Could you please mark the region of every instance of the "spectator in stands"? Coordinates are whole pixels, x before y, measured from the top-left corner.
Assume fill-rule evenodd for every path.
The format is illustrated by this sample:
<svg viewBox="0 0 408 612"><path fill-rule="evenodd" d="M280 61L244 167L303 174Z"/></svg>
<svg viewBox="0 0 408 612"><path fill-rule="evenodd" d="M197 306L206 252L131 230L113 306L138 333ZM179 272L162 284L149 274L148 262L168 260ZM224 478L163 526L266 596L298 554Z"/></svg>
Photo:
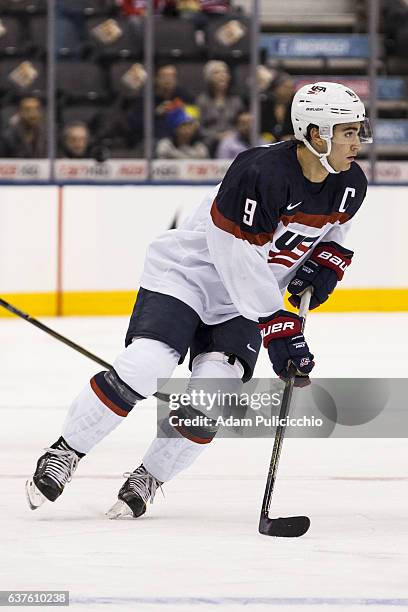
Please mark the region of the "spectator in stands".
<svg viewBox="0 0 408 612"><path fill-rule="evenodd" d="M89 127L83 121L75 121L66 125L63 131L62 136L61 148L59 157L78 159L88 158L92 157Z"/></svg>
<svg viewBox="0 0 408 612"><path fill-rule="evenodd" d="M185 13L192 12L201 12L210 15L223 15L227 13L231 10L231 4L229 0L176 0L175 5L179 15Z"/></svg>
<svg viewBox="0 0 408 612"><path fill-rule="evenodd" d="M199 133L199 122L183 108L176 108L167 114L166 120L173 136L159 140L156 150L156 157L163 159L204 159L209 157L209 153L205 144L200 140Z"/></svg>
<svg viewBox="0 0 408 612"><path fill-rule="evenodd" d="M230 0L199 0L200 5L203 12L209 15L222 15L227 13L231 11L231 4Z"/></svg>
<svg viewBox="0 0 408 612"><path fill-rule="evenodd" d="M248 111L242 111L237 114L235 125L235 129L221 140L218 145L215 156L219 159L234 159L237 155L251 146L251 133L253 122L253 117ZM257 145L261 145L266 143L263 138L259 138Z"/></svg>
<svg viewBox="0 0 408 612"><path fill-rule="evenodd" d="M207 86L207 91L198 95L196 103L200 111L202 130L204 141L209 149L212 157L214 154L218 143L233 130L235 118L240 111L244 110L244 105L240 96L232 94L230 89L231 83L231 74L228 65L222 61L213 60L206 63L204 67L204 76Z"/></svg>
<svg viewBox="0 0 408 612"><path fill-rule="evenodd" d="M175 105L191 104L193 100L192 96L178 86L178 80L177 69L174 64L167 64L158 68L155 81L155 103L156 137L160 136L160 124L165 124L167 130L166 112Z"/></svg>
<svg viewBox="0 0 408 612"><path fill-rule="evenodd" d="M272 142L290 139L293 137L293 128L291 118L291 106L295 90L295 85L294 81L290 75L284 72L270 71L271 75L271 79L268 85L267 73L262 74L258 67L258 82L261 86L260 93L261 132ZM262 92L262 84L265 86Z"/></svg>
<svg viewBox="0 0 408 612"><path fill-rule="evenodd" d="M226 13L230 10L230 0L154 0L154 10L155 14L159 14L179 16L183 16L189 13L193 13L202 12L209 15L222 15ZM116 0L116 4L120 7L123 14L127 16L132 16L141 17L145 16L147 7L147 0Z"/></svg>
<svg viewBox="0 0 408 612"><path fill-rule="evenodd" d="M200 14L207 16L217 16L227 14L231 9L231 5L229 0L175 0L175 7L178 16L185 17L193 17Z"/></svg>
<svg viewBox="0 0 408 612"><path fill-rule="evenodd" d="M214 17L218 17L227 14L231 9L230 0L175 0L174 13L177 17L188 20L194 24L196 31L196 39L197 43L203 46L205 45L205 32L210 20Z"/></svg>
<svg viewBox="0 0 408 612"><path fill-rule="evenodd" d="M42 104L39 98L32 96L21 98L17 112L10 120L9 126L3 134L1 148L3 157L24 158L45 158L47 155L47 151L43 112Z"/></svg>
<svg viewBox="0 0 408 612"><path fill-rule="evenodd" d="M55 10L57 19L55 23L56 27L56 34L59 46L64 47L66 20L72 23L80 39L84 42L87 40L86 17L83 10L83 2L78 1L74 2L71 0L56 0ZM78 48L75 55L76 59L80 59L81 55L82 49Z"/></svg>
<svg viewBox="0 0 408 612"><path fill-rule="evenodd" d="M159 14L179 16L183 16L200 12L210 15L222 15L226 13L230 10L230 0L154 0L154 10L155 14ZM141 17L145 16L147 7L147 0L116 0L117 5L121 8L122 13L127 16L132 16Z"/></svg>
<svg viewBox="0 0 408 612"><path fill-rule="evenodd" d="M147 0L116 0L116 3L120 8L123 15L129 18L130 22L134 29L137 36L143 35L144 19L146 15L148 3ZM174 16L176 14L175 1L177 0L153 0L153 11L154 15Z"/></svg>
<svg viewBox="0 0 408 612"><path fill-rule="evenodd" d="M145 17L147 10L147 0L116 0L117 5L121 8L122 13L126 16L139 17ZM176 0L154 0L154 12L156 15L175 11L175 4Z"/></svg>
<svg viewBox="0 0 408 612"><path fill-rule="evenodd" d="M155 80L154 101L154 136L157 140L172 135L166 120L166 113L176 107L182 107L186 104L192 104L193 100L192 96L178 86L178 82L177 67L173 64L169 63L159 66L157 69ZM129 125L134 143L140 142L143 138L143 118L144 114L143 109L144 105L143 94L135 100L132 109L129 114Z"/></svg>
<svg viewBox="0 0 408 612"><path fill-rule="evenodd" d="M273 139L270 133L267 132L267 124L269 124L269 120L268 111L273 99L272 87L271 86L274 79L274 74L278 74L276 70L270 69L264 65L258 65L257 68L256 75L259 99L260 125L260 130L264 137L268 142L272 142ZM247 108L250 108L251 102L251 93L252 87L250 74L249 73L243 84L245 92L244 97L244 103Z"/></svg>

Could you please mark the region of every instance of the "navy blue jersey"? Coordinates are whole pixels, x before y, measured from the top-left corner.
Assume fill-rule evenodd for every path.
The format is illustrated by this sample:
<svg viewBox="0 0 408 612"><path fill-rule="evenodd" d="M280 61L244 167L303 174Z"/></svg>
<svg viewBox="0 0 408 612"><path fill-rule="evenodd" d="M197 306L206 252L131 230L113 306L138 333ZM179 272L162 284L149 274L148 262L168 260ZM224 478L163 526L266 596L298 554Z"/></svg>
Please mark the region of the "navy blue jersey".
<svg viewBox="0 0 408 612"><path fill-rule="evenodd" d="M280 223L286 227L293 223L307 227L322 229L327 223L344 225L352 218L364 200L367 188L367 180L361 168L354 161L348 171L337 174L329 174L323 183L312 183L305 178L296 155L297 141L288 141L269 146L254 148L241 153L231 165L222 182L212 209L213 222L220 228L246 240L252 244L262 245L272 239ZM251 200L257 204L248 204L248 200Z"/></svg>
<svg viewBox="0 0 408 612"><path fill-rule="evenodd" d="M264 147L257 147L241 153L231 165L222 182L178 229L165 233L151 245L141 283L145 288L169 294L184 301L198 312L203 321L213 325L239 314L256 321L261 317L266 317L283 307L283 293L298 268L321 240L334 241L342 245L352 219L364 200L367 188L367 180L360 167L354 161L348 171L330 175L321 183L311 183L304 176L296 154L297 142L290 141Z"/></svg>

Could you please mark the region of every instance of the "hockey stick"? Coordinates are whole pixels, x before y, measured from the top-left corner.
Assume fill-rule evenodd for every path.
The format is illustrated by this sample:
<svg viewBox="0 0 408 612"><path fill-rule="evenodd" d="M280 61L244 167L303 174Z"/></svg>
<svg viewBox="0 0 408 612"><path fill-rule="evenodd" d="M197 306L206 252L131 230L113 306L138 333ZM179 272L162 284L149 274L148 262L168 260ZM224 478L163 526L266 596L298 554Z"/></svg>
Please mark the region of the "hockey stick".
<svg viewBox="0 0 408 612"><path fill-rule="evenodd" d="M1 306L13 314L25 320L41 330L85 356L107 369L112 369L112 365L108 363L86 349L42 323L28 314L20 310L6 301L0 298L0 306ZM152 395L163 401L169 402L169 395L157 392Z"/></svg>
<svg viewBox="0 0 408 612"><path fill-rule="evenodd" d="M298 537L306 533L310 525L310 519L305 516L298 516L274 519L269 517L269 511L274 487L276 479L279 461L286 428L285 421L289 412L295 378L295 370L292 365L289 369L290 374L285 386L279 416L279 423L277 427L264 495L259 523L259 533L266 535L280 537ZM301 299L299 312L299 316L304 317L303 321L302 330L303 331L312 293L312 289L307 289Z"/></svg>

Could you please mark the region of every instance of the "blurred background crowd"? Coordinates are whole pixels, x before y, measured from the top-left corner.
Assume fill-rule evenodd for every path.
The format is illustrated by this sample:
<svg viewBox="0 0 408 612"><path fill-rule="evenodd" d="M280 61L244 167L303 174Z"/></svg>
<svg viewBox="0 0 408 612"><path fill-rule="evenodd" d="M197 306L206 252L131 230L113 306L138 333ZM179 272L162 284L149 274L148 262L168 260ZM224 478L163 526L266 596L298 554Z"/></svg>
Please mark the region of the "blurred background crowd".
<svg viewBox="0 0 408 612"><path fill-rule="evenodd" d="M154 0L154 58L153 131L154 157L161 159L231 159L250 145L253 121L251 90L256 83L258 94L258 145L292 138L290 107L296 87L315 80L337 80L354 88L366 101L369 97L368 62L370 47L368 38L369 0L288 0L284 3L263 2L261 12L262 47L254 76L250 72L251 0ZM143 158L145 153L145 98L146 68L143 56L147 0L56 0L56 111L57 157L74 159ZM47 158L47 0L0 0L0 158ZM380 4L378 74L378 140L380 158L408 159L408 100L406 92L408 69L408 0L385 0Z"/></svg>

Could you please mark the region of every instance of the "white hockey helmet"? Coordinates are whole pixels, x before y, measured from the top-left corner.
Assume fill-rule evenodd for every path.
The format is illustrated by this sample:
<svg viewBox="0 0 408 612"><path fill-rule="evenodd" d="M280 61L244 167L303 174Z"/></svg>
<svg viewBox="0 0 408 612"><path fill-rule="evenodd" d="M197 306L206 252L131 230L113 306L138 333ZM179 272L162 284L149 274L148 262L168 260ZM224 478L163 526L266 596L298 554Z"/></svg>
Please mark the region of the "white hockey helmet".
<svg viewBox="0 0 408 612"><path fill-rule="evenodd" d="M338 173L330 165L327 159L331 151L331 144L334 132L334 126L338 124L360 122L360 129L358 135L360 142L365 143L372 142L372 134L369 120L366 116L364 104L353 90L341 84L332 82L319 82L306 85L297 91L293 99L291 110L291 115L295 138L302 141L309 150L318 156L325 169L331 173ZM307 128L312 124L318 127L320 137L326 141L328 150L324 153L320 153L314 149L307 139Z"/></svg>

